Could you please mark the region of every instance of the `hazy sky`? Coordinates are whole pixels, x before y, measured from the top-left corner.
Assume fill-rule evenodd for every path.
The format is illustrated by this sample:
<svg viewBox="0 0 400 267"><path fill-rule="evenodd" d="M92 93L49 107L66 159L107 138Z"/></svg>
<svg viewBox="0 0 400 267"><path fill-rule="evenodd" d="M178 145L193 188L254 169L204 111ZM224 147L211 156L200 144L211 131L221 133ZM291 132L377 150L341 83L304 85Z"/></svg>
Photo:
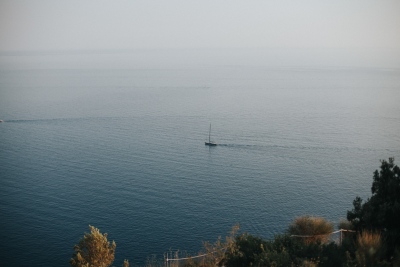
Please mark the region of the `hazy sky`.
<svg viewBox="0 0 400 267"><path fill-rule="evenodd" d="M233 0L139 0L89 1L25 0L0 0L0 51L23 50L123 49L152 48L291 48L378 48L400 51L400 0L295 0L291 1L285 0L274 1L264 0L237 1Z"/></svg>

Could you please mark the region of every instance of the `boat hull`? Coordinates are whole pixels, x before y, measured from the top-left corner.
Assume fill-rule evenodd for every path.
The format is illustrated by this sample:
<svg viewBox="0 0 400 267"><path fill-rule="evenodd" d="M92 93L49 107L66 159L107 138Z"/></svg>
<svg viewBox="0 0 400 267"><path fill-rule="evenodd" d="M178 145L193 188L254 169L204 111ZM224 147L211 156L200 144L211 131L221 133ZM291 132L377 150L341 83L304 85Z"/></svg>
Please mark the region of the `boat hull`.
<svg viewBox="0 0 400 267"><path fill-rule="evenodd" d="M210 146L217 146L217 144L213 142L205 142L205 145Z"/></svg>

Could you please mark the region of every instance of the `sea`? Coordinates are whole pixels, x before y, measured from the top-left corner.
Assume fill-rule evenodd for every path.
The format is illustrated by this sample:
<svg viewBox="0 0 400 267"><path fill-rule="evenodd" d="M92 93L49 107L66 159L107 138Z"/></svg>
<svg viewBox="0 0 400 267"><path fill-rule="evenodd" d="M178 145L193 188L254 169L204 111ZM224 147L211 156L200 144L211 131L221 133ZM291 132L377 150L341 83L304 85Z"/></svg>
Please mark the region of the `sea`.
<svg viewBox="0 0 400 267"><path fill-rule="evenodd" d="M0 53L0 126L0 236L1 266L68 266L75 245L93 225L117 244L114 265L120 267L125 258L134 266L144 266L149 258L163 259L165 253L178 250L194 256L200 251L205 241L213 242L228 235L234 225L239 224L241 233L246 232L268 239L285 232L295 217L304 215L321 216L337 225L351 208L355 196L370 198L374 171L380 167L380 160L393 157L398 165L400 158L400 69L358 65L350 66L314 64L270 64L262 58L254 64L200 57L188 62L183 54L174 65L174 57L167 53L146 59L150 52L50 52ZM211 137L218 145L214 147L205 146L211 124Z"/></svg>

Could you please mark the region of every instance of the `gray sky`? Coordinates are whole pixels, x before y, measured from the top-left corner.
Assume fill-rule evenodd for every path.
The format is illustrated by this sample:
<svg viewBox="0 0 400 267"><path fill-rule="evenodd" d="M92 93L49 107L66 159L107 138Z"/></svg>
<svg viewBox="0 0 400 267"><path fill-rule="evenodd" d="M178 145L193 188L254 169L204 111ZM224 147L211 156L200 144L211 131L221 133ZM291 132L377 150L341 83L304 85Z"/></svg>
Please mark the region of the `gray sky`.
<svg viewBox="0 0 400 267"><path fill-rule="evenodd" d="M229 0L165 0L161 1L153 0L82 1L32 0L23 1L17 0L0 0L0 51L33 50L120 49L155 48L310 48L374 48L400 51L400 0L394 0L295 0L291 1L285 0L274 1L262 0L241 1Z"/></svg>

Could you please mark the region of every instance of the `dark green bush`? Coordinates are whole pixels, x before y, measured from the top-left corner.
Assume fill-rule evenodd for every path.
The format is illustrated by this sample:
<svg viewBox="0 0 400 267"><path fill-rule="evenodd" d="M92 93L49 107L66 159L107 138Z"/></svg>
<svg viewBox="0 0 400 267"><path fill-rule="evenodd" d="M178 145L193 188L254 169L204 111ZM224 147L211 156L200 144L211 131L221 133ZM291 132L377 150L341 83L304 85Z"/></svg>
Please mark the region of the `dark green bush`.
<svg viewBox="0 0 400 267"><path fill-rule="evenodd" d="M353 209L347 212L347 218L352 224L357 231L362 231L365 229L381 232L383 238L387 249L386 256L386 260L391 260L395 254L396 248L400 248L400 168L396 165L394 165L394 158L389 158L388 162L382 159L381 164L380 171L376 170L374 173L372 186L371 189L372 195L364 204L360 197L356 197L353 203Z"/></svg>

